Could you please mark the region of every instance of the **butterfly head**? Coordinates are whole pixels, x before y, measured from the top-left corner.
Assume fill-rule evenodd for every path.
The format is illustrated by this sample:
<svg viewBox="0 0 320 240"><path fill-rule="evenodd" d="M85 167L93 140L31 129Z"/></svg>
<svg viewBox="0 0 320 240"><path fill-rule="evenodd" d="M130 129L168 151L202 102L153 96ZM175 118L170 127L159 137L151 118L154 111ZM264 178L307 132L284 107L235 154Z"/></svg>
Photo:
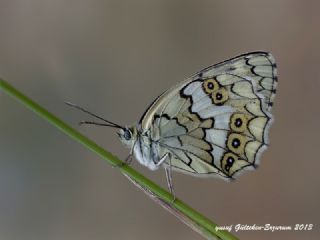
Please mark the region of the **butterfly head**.
<svg viewBox="0 0 320 240"><path fill-rule="evenodd" d="M132 147L137 138L137 131L136 127L124 127L123 129L122 127L118 133L118 137L119 136L121 142L128 147Z"/></svg>

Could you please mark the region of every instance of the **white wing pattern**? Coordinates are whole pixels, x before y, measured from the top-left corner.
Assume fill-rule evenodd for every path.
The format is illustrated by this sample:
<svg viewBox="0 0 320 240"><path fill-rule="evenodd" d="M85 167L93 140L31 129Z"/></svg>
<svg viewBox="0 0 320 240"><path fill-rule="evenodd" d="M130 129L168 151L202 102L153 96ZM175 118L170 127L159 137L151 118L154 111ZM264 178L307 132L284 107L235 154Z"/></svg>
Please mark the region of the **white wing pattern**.
<svg viewBox="0 0 320 240"><path fill-rule="evenodd" d="M169 153L172 169L186 173L190 173L199 176L220 176L226 179L233 178L243 170L253 169L258 164L261 153L268 145L268 131L272 121L271 109L276 91L277 81L276 65L274 59L269 53L261 52L254 52L245 54L209 67L205 69L161 95L147 110L139 122L143 132L148 130L152 139L159 144L161 157ZM169 164L168 160L165 164Z"/></svg>

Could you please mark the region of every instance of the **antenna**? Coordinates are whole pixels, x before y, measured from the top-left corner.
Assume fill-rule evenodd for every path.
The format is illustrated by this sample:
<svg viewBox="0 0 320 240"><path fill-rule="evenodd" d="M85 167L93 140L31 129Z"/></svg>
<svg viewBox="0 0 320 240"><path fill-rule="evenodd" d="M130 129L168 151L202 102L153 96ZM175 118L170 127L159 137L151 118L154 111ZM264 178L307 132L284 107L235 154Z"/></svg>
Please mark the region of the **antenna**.
<svg viewBox="0 0 320 240"><path fill-rule="evenodd" d="M94 114L83 108L77 105L70 102L65 102L67 105L75 108L90 115L107 123L108 124L103 123L99 123L91 121L83 121L79 122L80 126L82 124L90 124L104 126L112 127L117 128L123 129L124 127L121 126L117 124L107 120Z"/></svg>

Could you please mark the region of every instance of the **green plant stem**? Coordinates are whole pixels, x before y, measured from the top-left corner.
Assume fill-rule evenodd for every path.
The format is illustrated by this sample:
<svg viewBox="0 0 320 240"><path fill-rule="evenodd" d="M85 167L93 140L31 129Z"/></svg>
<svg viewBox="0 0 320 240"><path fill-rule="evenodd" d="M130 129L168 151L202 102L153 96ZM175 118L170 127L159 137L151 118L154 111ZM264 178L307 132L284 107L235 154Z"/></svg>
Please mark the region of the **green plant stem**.
<svg viewBox="0 0 320 240"><path fill-rule="evenodd" d="M0 87L3 91L17 100L36 113L66 134L100 156L114 166L117 166L124 163L115 156L101 147L91 140L74 129L54 115L36 103L16 89L7 82L0 78ZM226 231L216 230L216 224L180 200L178 199L174 199L173 206L206 230L212 233L213 237L217 237L224 240L235 240L239 239ZM119 168L121 172L127 175L139 184L152 192L157 196L165 201L169 202L173 202L173 196L168 192L150 180L134 169L127 165L122 166L124 167Z"/></svg>

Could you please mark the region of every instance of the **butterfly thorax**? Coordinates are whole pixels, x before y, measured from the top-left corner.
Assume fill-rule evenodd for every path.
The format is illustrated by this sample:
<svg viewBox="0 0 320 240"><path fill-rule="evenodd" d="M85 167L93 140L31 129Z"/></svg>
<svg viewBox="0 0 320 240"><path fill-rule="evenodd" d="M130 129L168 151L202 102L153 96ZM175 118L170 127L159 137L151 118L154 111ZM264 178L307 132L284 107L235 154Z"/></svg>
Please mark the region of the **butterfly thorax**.
<svg viewBox="0 0 320 240"><path fill-rule="evenodd" d="M128 128L121 129L118 134L121 142L126 146L131 149L130 153L132 153L139 163L145 166L151 170L155 170L159 168L159 162L162 157L160 153L160 147L156 137L150 130L151 129L146 130L141 128L141 125Z"/></svg>

